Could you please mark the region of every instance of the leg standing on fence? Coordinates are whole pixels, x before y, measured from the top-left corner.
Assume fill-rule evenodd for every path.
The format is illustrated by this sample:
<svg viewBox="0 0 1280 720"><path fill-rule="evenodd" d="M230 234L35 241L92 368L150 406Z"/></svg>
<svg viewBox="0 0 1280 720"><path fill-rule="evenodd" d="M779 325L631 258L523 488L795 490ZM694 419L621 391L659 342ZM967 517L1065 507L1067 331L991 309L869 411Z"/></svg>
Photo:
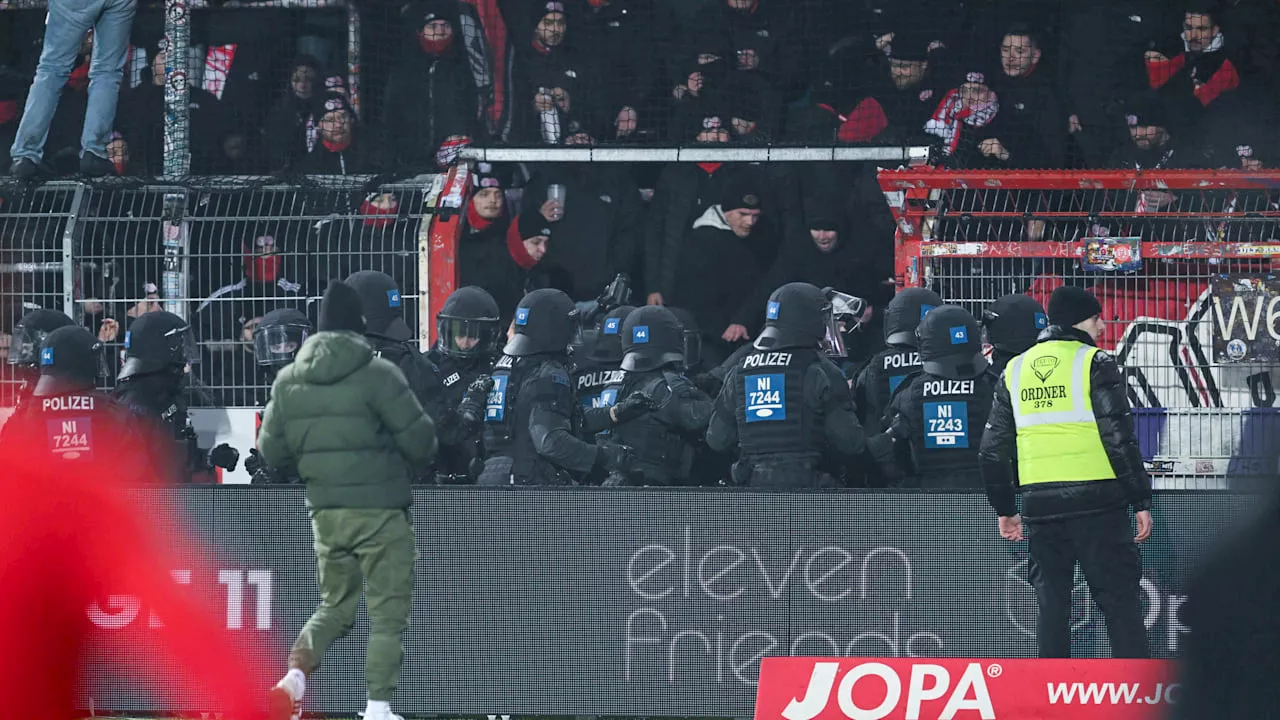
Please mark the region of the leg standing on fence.
<svg viewBox="0 0 1280 720"><path fill-rule="evenodd" d="M1151 484L1142 462L1123 380L1114 359L1096 348L1096 338L1102 334L1101 305L1090 293L1071 286L1055 290L1049 302L1049 327L1036 345L1010 362L999 385L980 451L980 466L990 503L999 515L1001 536L1014 541L1023 540L1022 519L1016 507L1014 477L1010 463L1016 445L1019 482L1024 490L1023 509L1030 525L1030 580L1035 587L1039 606L1038 644L1041 657L1066 657L1070 650L1070 600L1077 561L1106 620L1113 657L1144 658L1149 654L1140 601L1141 561L1135 544L1147 540L1151 531ZM1127 512L1131 505L1137 516L1137 534L1133 535Z"/></svg>
<svg viewBox="0 0 1280 720"><path fill-rule="evenodd" d="M120 84L136 6L136 0L50 0L42 52L11 153L13 162L10 173L21 180L34 177L42 160L49 129L61 91L68 79L80 45L87 31L94 30L88 103L81 141L82 147L81 168L86 174L96 176L114 174L114 167L107 158L106 145L114 123Z"/></svg>

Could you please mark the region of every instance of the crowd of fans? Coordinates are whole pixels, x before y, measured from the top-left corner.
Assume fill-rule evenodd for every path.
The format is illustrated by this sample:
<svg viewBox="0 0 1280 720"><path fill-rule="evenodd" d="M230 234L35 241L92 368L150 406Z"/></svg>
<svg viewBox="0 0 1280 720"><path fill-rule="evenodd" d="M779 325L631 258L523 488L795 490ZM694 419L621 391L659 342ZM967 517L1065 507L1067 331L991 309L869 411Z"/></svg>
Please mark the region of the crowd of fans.
<svg viewBox="0 0 1280 720"><path fill-rule="evenodd" d="M217 9L193 15L189 145L192 174L376 174L382 181L442 170L468 145L931 145L938 164L958 168L1270 168L1280 46L1280 5L1266 0L1072 0L856 0L421 0L363 7L358 86L352 86L341 10ZM869 165L829 163L544 164L477 167L459 250L460 281L489 289L507 314L527 289L556 286L580 301L592 300L618 272L629 274L640 300L690 309L705 337L708 363L755 335L768 291L793 280L835 287L883 308L891 294L893 222ZM253 367L243 350L255 324L270 308L317 297L327 280L360 269L381 269L396 278L407 298L416 294L421 199L415 192L336 193L319 200L302 191L239 210L258 221L209 220L193 235L190 314L213 361L200 371L210 386L245 388L219 400L252 405ZM159 217L158 195L94 210L122 224L101 223L83 250L100 260L75 289L87 323L106 342L121 342L130 319L159 306L162 246L158 223L125 223L140 216ZM108 154L118 173L146 177L163 171L165 53L160 12L139 10ZM0 147L9 150L40 45L40 13L0 11ZM88 35L62 95L46 145L45 164L53 175L75 172L93 37ZM4 222L3 213L25 208L16 195L0 197L0 229L12 248L39 248L60 238L55 230ZM6 288L2 321L9 325L32 300ZM218 218L234 214L212 202L190 212ZM1172 194L1146 193L1143 202L1172 201ZM102 301L108 289L128 307Z"/></svg>
<svg viewBox="0 0 1280 720"><path fill-rule="evenodd" d="M1280 55L1280 8L1266 0L1143 0L1048 2L1037 0L698 0L418 0L362 7L359 67L352 75L341 10L218 9L194 16L190 67L191 171L196 174L257 173L409 173L438 170L466 144L540 146L596 144L933 144L948 165L967 167L1240 167L1263 161L1274 152L1264 130L1274 118L1275 77ZM120 173L149 177L162 171L164 71L168 49L159 12L140 10L135 24L110 158ZM9 148L39 49L41 12L0 12L0 145ZM93 40L89 34L67 82L49 138L49 157L78 148Z"/></svg>

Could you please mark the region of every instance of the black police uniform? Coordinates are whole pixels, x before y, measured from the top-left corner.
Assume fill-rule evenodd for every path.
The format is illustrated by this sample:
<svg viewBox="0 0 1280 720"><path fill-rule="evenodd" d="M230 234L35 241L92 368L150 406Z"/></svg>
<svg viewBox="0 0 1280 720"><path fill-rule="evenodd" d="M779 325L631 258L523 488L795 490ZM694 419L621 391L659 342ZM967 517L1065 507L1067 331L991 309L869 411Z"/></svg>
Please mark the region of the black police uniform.
<svg viewBox="0 0 1280 720"><path fill-rule="evenodd" d="M314 328L304 313L292 308L283 308L270 311L263 318L253 335L253 350L256 364L261 368L271 384L280 370L292 363L305 340L314 332ZM275 467L266 465L256 448L252 448L244 463L245 469L251 476L251 482L257 484L297 484L303 482L296 467ZM262 410L256 413L256 427L262 424ZM270 398L270 388L267 394L268 403Z"/></svg>
<svg viewBox="0 0 1280 720"><path fill-rule="evenodd" d="M366 322L365 336L377 356L385 358L399 367L420 403L432 419L442 418L447 407L439 370L415 345L412 332L403 318L403 301L398 286L390 276L376 271L358 271L344 281L359 294Z"/></svg>
<svg viewBox="0 0 1280 720"><path fill-rule="evenodd" d="M116 398L132 412L157 428L157 436L173 444L160 450L161 456L170 458L166 473L176 482L213 482L212 472L215 467L234 470L240 453L224 443L208 451L201 449L188 416L188 406L184 391L186 380L185 365L197 355L189 323L176 315L161 311L145 314L134 320L125 338L125 360L118 377Z"/></svg>
<svg viewBox="0 0 1280 720"><path fill-rule="evenodd" d="M738 443L741 455L732 472L736 484L770 488L803 489L837 485L833 470L864 451L867 439L854 411L853 397L841 372L819 348L832 324L831 305L824 291L806 283L789 283L776 290L768 301L765 328L754 343L754 348L730 371L715 404L705 440L713 450L726 450Z"/></svg>
<svg viewBox="0 0 1280 720"><path fill-rule="evenodd" d="M854 396L860 421L870 434L884 431L883 418L893 393L908 375L919 370L921 365L915 332L917 326L926 313L943 304L941 298L931 290L920 288L910 288L898 293L886 308L884 315L884 327L886 347L873 355L855 379Z"/></svg>
<svg viewBox="0 0 1280 720"><path fill-rule="evenodd" d="M586 411L584 424L590 429L612 428L605 442L617 443L631 449L635 456L634 466L625 481L633 485L673 485L687 482L693 462L696 443L706 429L713 406L711 398L699 390L683 373L685 340L683 327L672 312L663 307L649 306L630 312L621 328L623 355L622 367L627 372L618 403Z"/></svg>
<svg viewBox="0 0 1280 720"><path fill-rule="evenodd" d="M36 349L40 364L40 378L33 386L29 401L16 409L0 432L0 446L42 449L53 464L73 463L82 466L98 462L115 474L124 460L134 464L148 455L145 439L131 413L107 394L95 389L95 382L104 369L100 342L83 327L64 326L48 333ZM142 476L120 479L132 483L155 482L149 468L142 466Z"/></svg>
<svg viewBox="0 0 1280 720"><path fill-rule="evenodd" d="M1013 358L1034 346L1040 333L1048 328L1047 314L1039 302L1024 294L1016 293L1000 297L984 311L982 321L988 342L992 347L992 354L990 372L998 381L1007 365Z"/></svg>
<svg viewBox="0 0 1280 720"><path fill-rule="evenodd" d="M19 382L9 404L20 407L25 400L31 397L40 373L39 355L42 344L48 334L59 328L74 325L74 321L62 312L41 308L27 313L21 318L12 331L7 360ZM0 398L0 400L10 400L10 398Z"/></svg>
<svg viewBox="0 0 1280 720"><path fill-rule="evenodd" d="M496 302L488 292L475 286L465 286L452 293L437 315L437 341L426 356L437 368L442 387L445 411L436 421L438 444L436 481L449 484L474 483L480 473L476 462L482 463L483 412L491 386L490 378L500 327L500 312ZM456 338L472 338L477 341L472 347L461 347Z"/></svg>
<svg viewBox="0 0 1280 720"><path fill-rule="evenodd" d="M982 433L990 412L995 385L982 352L979 325L969 312L957 306L942 306L928 313L918 328L922 370L909 376L896 391L886 412L885 422L895 440L896 462L885 470L890 477L902 477L900 485L913 488L980 489L984 487L977 465Z"/></svg>
<svg viewBox="0 0 1280 720"><path fill-rule="evenodd" d="M514 321L515 333L491 374L494 383L486 405L484 442L487 458L478 483L484 485L570 484L580 477L600 477L609 471L625 467L627 454L616 446L595 446L579 439L574 433L582 412L574 399L567 364L567 349L576 329L576 309L572 300L560 290L544 289L527 294L517 308Z"/></svg>
<svg viewBox="0 0 1280 720"><path fill-rule="evenodd" d="M622 328L624 320L636 308L624 305L609 311L601 320L600 327L586 339L580 352L574 353L571 374L575 396L584 413L594 409L607 408L617 403L627 373L621 367L623 356ZM592 439L592 429L584 427L582 434L584 440ZM601 431L607 434L608 429Z"/></svg>

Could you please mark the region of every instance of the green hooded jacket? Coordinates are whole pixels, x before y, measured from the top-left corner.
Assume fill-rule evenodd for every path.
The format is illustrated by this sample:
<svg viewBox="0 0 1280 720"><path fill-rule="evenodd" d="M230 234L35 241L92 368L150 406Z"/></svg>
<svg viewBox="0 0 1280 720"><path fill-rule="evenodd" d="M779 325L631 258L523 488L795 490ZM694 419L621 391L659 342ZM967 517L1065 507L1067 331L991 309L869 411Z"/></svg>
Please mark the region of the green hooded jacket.
<svg viewBox="0 0 1280 720"><path fill-rule="evenodd" d="M306 340L294 361L277 375L256 443L266 463L276 467L296 467L307 486L307 505L313 510L337 508L405 508L411 504L410 480L433 461L437 445L434 424L410 389L401 371L392 362L375 356L371 346L358 334L346 331L319 332Z"/></svg>

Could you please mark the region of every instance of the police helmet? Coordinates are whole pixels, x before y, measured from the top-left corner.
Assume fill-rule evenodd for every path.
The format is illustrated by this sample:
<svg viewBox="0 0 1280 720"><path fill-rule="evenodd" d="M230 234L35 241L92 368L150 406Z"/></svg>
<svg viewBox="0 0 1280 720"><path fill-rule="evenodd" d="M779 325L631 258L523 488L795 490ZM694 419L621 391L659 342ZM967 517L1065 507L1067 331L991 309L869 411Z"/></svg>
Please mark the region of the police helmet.
<svg viewBox="0 0 1280 720"><path fill-rule="evenodd" d="M93 388L98 377L105 375L101 351L102 345L95 336L82 326L64 326L49 332L39 350L40 377L33 391L35 396L47 396L68 392L89 390Z"/></svg>
<svg viewBox="0 0 1280 720"><path fill-rule="evenodd" d="M588 349L585 355L592 360L602 363L619 363L624 355L623 324L629 314L636 310L635 306L623 305L616 307L610 311L602 318L600 327L594 335L594 342L587 343Z"/></svg>
<svg viewBox="0 0 1280 720"><path fill-rule="evenodd" d="M34 369L39 365L39 356L43 341L49 333L62 327L74 325L74 321L62 312L45 309L36 309L24 315L15 326L13 330L8 353L8 364L19 365Z"/></svg>
<svg viewBox="0 0 1280 720"><path fill-rule="evenodd" d="M884 317L885 342L889 345L917 347L916 329L926 313L944 304L939 295L931 290L923 288L909 288L896 294L885 310Z"/></svg>
<svg viewBox="0 0 1280 720"><path fill-rule="evenodd" d="M832 306L826 292L811 284L796 282L786 284L775 290L769 298L766 308L766 326L754 343L755 349L766 350L800 347L817 348L827 337L830 325Z"/></svg>
<svg viewBox="0 0 1280 720"><path fill-rule="evenodd" d="M177 315L166 311L159 311L144 314L134 320L125 335L125 359L117 379L123 380L136 376L169 370L180 372L186 364L198 362L199 358L194 336L188 322Z"/></svg>
<svg viewBox="0 0 1280 720"><path fill-rule="evenodd" d="M627 316L621 328L623 356L621 366L623 370L641 372L655 370L669 363L683 363L685 359L684 352L684 330L676 316L669 310L661 306L645 306L634 311Z"/></svg>
<svg viewBox="0 0 1280 720"><path fill-rule="evenodd" d="M668 307L683 327L685 368L689 369L698 368L701 363L702 338L699 326L693 313L684 308L672 307Z"/></svg>
<svg viewBox="0 0 1280 720"><path fill-rule="evenodd" d="M554 289L540 289L527 294L517 306L514 321L514 334L504 348L503 353L516 357L548 353L566 353L578 328L578 309L570 297L562 291Z"/></svg>
<svg viewBox="0 0 1280 720"><path fill-rule="evenodd" d="M492 356L495 352L500 328L500 313L497 303L487 291L475 286L465 286L455 291L449 296L437 316L437 345L445 354L458 359L472 359Z"/></svg>
<svg viewBox="0 0 1280 720"><path fill-rule="evenodd" d="M929 312L920 323L916 331L923 370L929 374L948 379L971 379L977 377L987 370L989 364L983 354L980 333L981 329L976 319L966 310L958 306L944 305Z"/></svg>
<svg viewBox="0 0 1280 720"><path fill-rule="evenodd" d="M281 368L291 363L304 342L315 330L304 313L292 308L281 308L266 313L253 335L253 351L258 365Z"/></svg>
<svg viewBox="0 0 1280 720"><path fill-rule="evenodd" d="M346 278L345 283L354 289L360 298L366 322L366 333L383 337L398 342L409 341L414 335L403 318L403 301L398 284L389 275L377 271L365 270L354 273Z"/></svg>
<svg viewBox="0 0 1280 720"><path fill-rule="evenodd" d="M1025 294L1016 293L1002 296L983 311L982 321L986 331L987 340L995 349L1016 355L1026 351L1036 344L1039 333L1048 327L1048 319L1045 310L1037 301Z"/></svg>

